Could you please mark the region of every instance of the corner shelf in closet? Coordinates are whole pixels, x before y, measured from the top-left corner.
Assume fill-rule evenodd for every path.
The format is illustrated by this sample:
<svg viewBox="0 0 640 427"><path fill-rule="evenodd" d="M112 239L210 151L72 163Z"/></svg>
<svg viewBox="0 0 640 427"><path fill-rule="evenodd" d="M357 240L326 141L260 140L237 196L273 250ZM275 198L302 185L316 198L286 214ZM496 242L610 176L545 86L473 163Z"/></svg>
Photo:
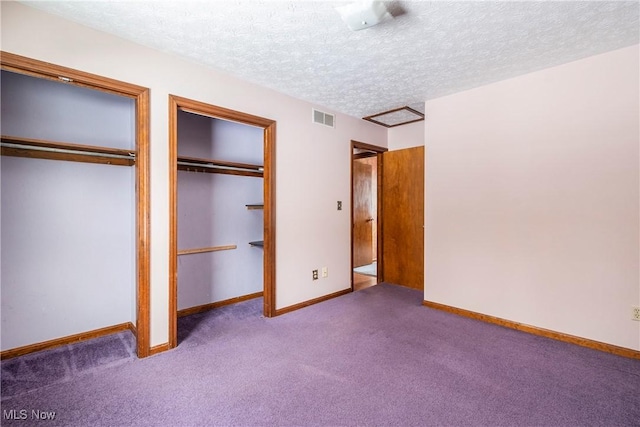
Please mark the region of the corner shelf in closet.
<svg viewBox="0 0 640 427"><path fill-rule="evenodd" d="M7 156L42 159L59 160L127 166L135 165L136 151L104 147L43 140L2 135L1 138L1 154Z"/></svg>
<svg viewBox="0 0 640 427"><path fill-rule="evenodd" d="M248 164L208 159L185 157L177 157L177 170L196 172L216 173L236 175L258 177L263 177L263 166L259 165Z"/></svg>
<svg viewBox="0 0 640 427"><path fill-rule="evenodd" d="M264 209L264 204L248 204L244 206L246 206L248 210L260 210ZM262 241L258 241L248 242L251 246L263 248L264 246L264 241L260 240Z"/></svg>

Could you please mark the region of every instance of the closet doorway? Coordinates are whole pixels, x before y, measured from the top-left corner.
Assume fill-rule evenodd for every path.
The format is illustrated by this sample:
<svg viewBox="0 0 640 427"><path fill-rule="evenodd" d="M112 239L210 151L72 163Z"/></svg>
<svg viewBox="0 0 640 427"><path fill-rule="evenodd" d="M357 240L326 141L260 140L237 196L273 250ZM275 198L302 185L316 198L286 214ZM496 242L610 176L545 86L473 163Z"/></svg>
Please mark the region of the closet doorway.
<svg viewBox="0 0 640 427"><path fill-rule="evenodd" d="M382 227L382 190L383 154L388 149L356 141L351 141L351 202L352 210L351 214L352 222L351 234L352 274L352 290L357 291L375 285L383 280L383 262L381 249L383 240Z"/></svg>
<svg viewBox="0 0 640 427"><path fill-rule="evenodd" d="M275 316L275 121L176 96L170 94L169 139L170 160L169 349L178 346L178 316L192 314L246 299L263 296L263 316L270 317Z"/></svg>
<svg viewBox="0 0 640 427"><path fill-rule="evenodd" d="M148 133L149 89L142 87L8 53L1 52L1 66L8 92L3 92L3 98L15 100L3 106L2 153L8 179L3 181L3 223L7 234L3 236L3 262L8 280L3 282L3 340L7 338L5 327L21 339L28 333L34 336L30 341L2 352L3 359L129 329L135 334L137 357L149 356L149 150ZM115 123L124 128L123 137L112 139L109 129ZM123 221L109 222L111 212ZM100 218L92 217L91 213L100 214Z"/></svg>

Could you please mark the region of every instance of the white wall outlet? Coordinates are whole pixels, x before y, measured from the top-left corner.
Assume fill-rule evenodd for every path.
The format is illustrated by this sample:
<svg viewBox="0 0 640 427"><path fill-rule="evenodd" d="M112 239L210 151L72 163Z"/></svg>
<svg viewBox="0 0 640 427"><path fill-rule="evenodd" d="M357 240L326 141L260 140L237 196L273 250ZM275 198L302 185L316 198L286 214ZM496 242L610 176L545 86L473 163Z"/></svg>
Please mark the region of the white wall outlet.
<svg viewBox="0 0 640 427"><path fill-rule="evenodd" d="M318 270L312 270L312 276L313 280L317 280L318 278Z"/></svg>
<svg viewBox="0 0 640 427"><path fill-rule="evenodd" d="M640 321L640 306L632 306L632 320L639 321Z"/></svg>
<svg viewBox="0 0 640 427"><path fill-rule="evenodd" d="M322 267L321 272L323 278L327 278L328 276L328 267Z"/></svg>

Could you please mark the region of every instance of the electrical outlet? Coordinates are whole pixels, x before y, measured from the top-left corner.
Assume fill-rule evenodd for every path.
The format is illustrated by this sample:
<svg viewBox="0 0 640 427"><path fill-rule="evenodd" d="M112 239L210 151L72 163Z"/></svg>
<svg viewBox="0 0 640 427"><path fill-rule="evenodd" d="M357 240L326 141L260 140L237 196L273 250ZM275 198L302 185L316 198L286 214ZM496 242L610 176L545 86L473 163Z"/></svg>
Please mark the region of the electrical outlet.
<svg viewBox="0 0 640 427"><path fill-rule="evenodd" d="M312 270L312 276L313 280L317 280L318 278L318 270Z"/></svg>
<svg viewBox="0 0 640 427"><path fill-rule="evenodd" d="M327 278L328 276L328 267L324 267L321 269L321 273L323 278Z"/></svg>
<svg viewBox="0 0 640 427"><path fill-rule="evenodd" d="M337 201L337 210L342 210L342 201Z"/></svg>
<svg viewBox="0 0 640 427"><path fill-rule="evenodd" d="M632 320L639 321L640 321L640 306L632 306Z"/></svg>

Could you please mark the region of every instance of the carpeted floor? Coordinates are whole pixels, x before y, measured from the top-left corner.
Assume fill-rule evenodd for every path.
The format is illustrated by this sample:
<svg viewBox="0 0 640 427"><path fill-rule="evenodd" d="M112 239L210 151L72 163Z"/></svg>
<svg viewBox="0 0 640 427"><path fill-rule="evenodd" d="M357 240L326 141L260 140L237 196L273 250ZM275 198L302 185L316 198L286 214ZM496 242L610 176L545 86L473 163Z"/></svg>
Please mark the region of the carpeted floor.
<svg viewBox="0 0 640 427"><path fill-rule="evenodd" d="M153 426L255 425L320 426L328 425L389 426L461 425L506 426L638 426L640 414L640 362L475 321L421 306L422 292L386 284L382 284L271 319L260 317L262 300L258 299L181 319L179 348L142 360L123 355L102 365L97 362L104 352L76 349L73 363L56 364L55 350L37 358L2 364L2 425L41 425L31 411L55 411L55 418L45 425L104 426L148 425ZM42 374L55 380L37 388L30 381ZM5 415L23 410L29 417L25 420L9 420ZM81 359L97 363L85 370L79 369Z"/></svg>
<svg viewBox="0 0 640 427"><path fill-rule="evenodd" d="M133 361L135 357L135 339L131 331L126 331L84 342L67 345L50 350L35 353L2 361L1 380L1 386L2 400L12 397L35 391L53 384L70 382L75 378L92 373L96 371Z"/></svg>

